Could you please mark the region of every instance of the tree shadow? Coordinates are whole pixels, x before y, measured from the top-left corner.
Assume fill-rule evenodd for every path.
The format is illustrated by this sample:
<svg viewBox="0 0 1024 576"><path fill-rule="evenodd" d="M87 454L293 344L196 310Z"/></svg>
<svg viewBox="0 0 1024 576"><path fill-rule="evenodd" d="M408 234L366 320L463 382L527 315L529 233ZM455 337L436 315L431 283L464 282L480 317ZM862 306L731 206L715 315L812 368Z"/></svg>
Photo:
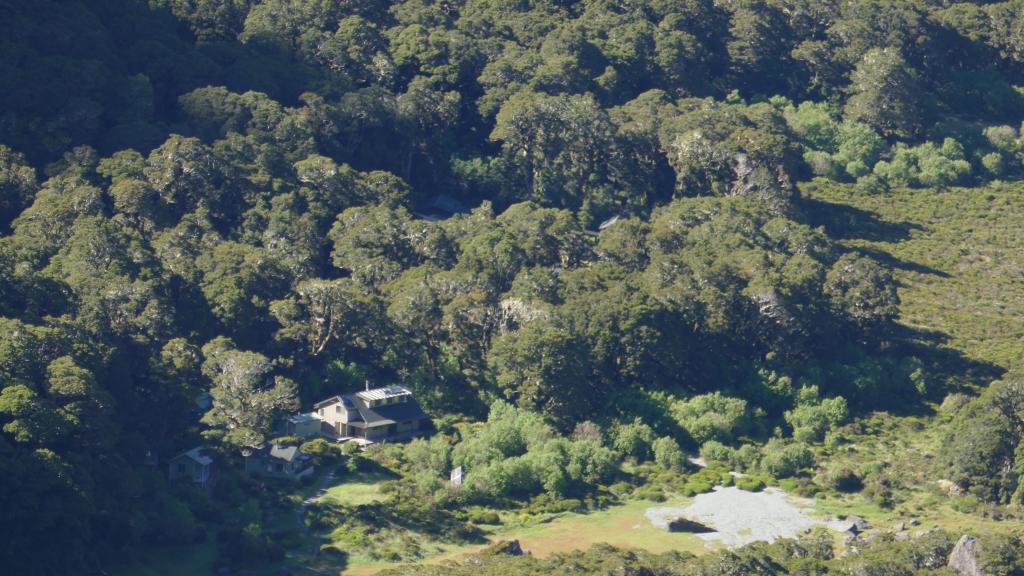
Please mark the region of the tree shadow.
<svg viewBox="0 0 1024 576"><path fill-rule="evenodd" d="M802 198L800 203L809 224L814 227L823 227L830 237L840 240L855 239L873 241L897 242L909 239L912 231L922 231L926 229L918 224L907 222L896 223L885 221L872 212L847 205L832 203L810 198Z"/></svg>
<svg viewBox="0 0 1024 576"><path fill-rule="evenodd" d="M950 337L943 332L899 324L894 327L893 338L893 352L901 356L914 357L921 361L925 372L934 385L934 389L929 390L928 398L935 401L941 401L944 395L951 393L975 393L979 389L1000 378L1006 373L1006 369L992 363L971 358L960 351L948 346Z"/></svg>
<svg viewBox="0 0 1024 576"><path fill-rule="evenodd" d="M887 252L876 248L863 246L859 246L849 250L868 256L891 269L900 270L917 273L931 275L944 278L951 278L950 274L927 265L898 258Z"/></svg>

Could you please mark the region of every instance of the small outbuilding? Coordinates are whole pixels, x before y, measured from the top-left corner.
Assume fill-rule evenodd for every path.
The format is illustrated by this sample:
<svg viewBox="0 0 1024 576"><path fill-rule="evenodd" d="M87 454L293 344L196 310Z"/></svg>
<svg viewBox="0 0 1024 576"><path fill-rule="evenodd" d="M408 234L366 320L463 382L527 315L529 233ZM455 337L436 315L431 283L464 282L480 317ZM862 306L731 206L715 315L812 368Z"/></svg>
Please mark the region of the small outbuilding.
<svg viewBox="0 0 1024 576"><path fill-rule="evenodd" d="M286 436L296 436L302 438L310 438L320 436L322 431L323 420L314 412L293 415L286 418L281 421L279 427L281 433Z"/></svg>
<svg viewBox="0 0 1024 576"><path fill-rule="evenodd" d="M173 458L169 461L169 481L173 484L179 482L190 482L206 488L212 483L213 477L214 457L212 451L205 447L196 447Z"/></svg>
<svg viewBox="0 0 1024 576"><path fill-rule="evenodd" d="M313 473L315 468L311 463L311 457L303 453L298 446L284 446L274 445L256 450L245 457L245 470L248 474L262 477L298 480Z"/></svg>

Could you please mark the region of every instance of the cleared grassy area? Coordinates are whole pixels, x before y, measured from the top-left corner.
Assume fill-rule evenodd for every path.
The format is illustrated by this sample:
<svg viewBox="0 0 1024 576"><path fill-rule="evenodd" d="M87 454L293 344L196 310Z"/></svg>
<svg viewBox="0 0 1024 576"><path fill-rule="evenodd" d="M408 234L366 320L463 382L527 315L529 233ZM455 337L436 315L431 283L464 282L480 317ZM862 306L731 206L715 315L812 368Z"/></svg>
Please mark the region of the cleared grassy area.
<svg viewBox="0 0 1024 576"><path fill-rule="evenodd" d="M383 500L384 496L380 490L380 482L394 479L393 475L381 472L358 472L349 474L341 473L337 478L337 482L328 488L324 494L317 498L317 501L342 504L351 506L371 503Z"/></svg>
<svg viewBox="0 0 1024 576"><path fill-rule="evenodd" d="M643 513L650 507L685 506L692 502L691 498L675 497L659 503L643 500L632 500L606 509L584 514L566 513L544 520L530 520L518 525L516 518L507 518L507 525L496 527L487 536L492 543L508 540L518 540L523 548L539 559L557 553L589 548L593 544L604 543L623 548L642 549L657 553L674 550L687 551L699 554L709 549L704 541L692 534L672 533L652 525ZM439 546L437 554L421 562L427 564L438 564L459 559L485 548L489 544L468 546ZM362 562L354 556L344 574L364 576L401 565L400 563Z"/></svg>
<svg viewBox="0 0 1024 576"><path fill-rule="evenodd" d="M1007 369L1021 366L1024 356L1024 233L1024 184L994 184L984 188L938 190L930 189L902 189L879 195L867 195L848 185L815 182L802 185L807 211L813 224L822 226L845 245L872 254L892 267L899 281L901 324L964 354L967 358Z"/></svg>

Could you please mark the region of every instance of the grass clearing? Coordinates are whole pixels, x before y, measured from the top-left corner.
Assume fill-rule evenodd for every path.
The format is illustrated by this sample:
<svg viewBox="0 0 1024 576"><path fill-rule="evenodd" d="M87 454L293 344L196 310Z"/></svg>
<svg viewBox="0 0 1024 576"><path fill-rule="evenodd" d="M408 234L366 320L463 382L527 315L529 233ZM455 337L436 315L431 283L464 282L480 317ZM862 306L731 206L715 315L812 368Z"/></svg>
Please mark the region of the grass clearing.
<svg viewBox="0 0 1024 576"><path fill-rule="evenodd" d="M587 513L562 513L550 520L530 519L521 524L500 526L489 530L488 537L491 543L484 545L458 546L438 545L437 553L420 563L437 564L458 560L497 542L518 539L523 549L539 559L553 554L585 549L595 544L603 543L622 548L641 549L656 553L678 550L699 554L715 547L691 534L670 532L654 526L643 514L651 506L687 506L693 499L679 496L660 502L633 500L601 510ZM343 573L347 575L366 576L403 564L382 562L360 562L359 558L351 557L349 566Z"/></svg>
<svg viewBox="0 0 1024 576"><path fill-rule="evenodd" d="M1021 280L1024 268L1024 204L1021 200L1024 185L998 184L972 189L902 189L879 195L864 194L851 185L815 182L801 186L812 225L820 225L846 246L867 252L892 267L899 282L901 323L976 361L1007 369L1022 365L1024 354L1024 284Z"/></svg>
<svg viewBox="0 0 1024 576"><path fill-rule="evenodd" d="M394 479L393 475L382 472L359 472L339 475L337 483L329 487L324 494L319 497L316 501L342 504L351 506L371 503L383 500L384 496L380 489L380 482Z"/></svg>

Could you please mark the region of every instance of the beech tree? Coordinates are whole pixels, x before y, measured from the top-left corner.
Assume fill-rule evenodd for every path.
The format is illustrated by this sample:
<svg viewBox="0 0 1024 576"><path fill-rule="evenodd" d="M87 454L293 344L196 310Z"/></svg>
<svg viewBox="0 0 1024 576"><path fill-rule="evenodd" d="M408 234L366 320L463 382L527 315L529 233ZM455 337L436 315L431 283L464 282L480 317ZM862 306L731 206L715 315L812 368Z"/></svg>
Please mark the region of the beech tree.
<svg viewBox="0 0 1024 576"><path fill-rule="evenodd" d="M258 353L236 349L230 340L220 337L203 346L204 361L201 369L211 382L212 407L203 416L202 421L213 428L209 433L224 442L243 450L262 447L275 418L280 415L298 408L296 384L284 377L272 375L273 367L269 359Z"/></svg>
<svg viewBox="0 0 1024 576"><path fill-rule="evenodd" d="M873 48L863 55L852 75L851 94L845 108L846 119L863 122L886 136L901 138L913 138L921 131L925 113L922 109L921 90L914 72L896 48Z"/></svg>

